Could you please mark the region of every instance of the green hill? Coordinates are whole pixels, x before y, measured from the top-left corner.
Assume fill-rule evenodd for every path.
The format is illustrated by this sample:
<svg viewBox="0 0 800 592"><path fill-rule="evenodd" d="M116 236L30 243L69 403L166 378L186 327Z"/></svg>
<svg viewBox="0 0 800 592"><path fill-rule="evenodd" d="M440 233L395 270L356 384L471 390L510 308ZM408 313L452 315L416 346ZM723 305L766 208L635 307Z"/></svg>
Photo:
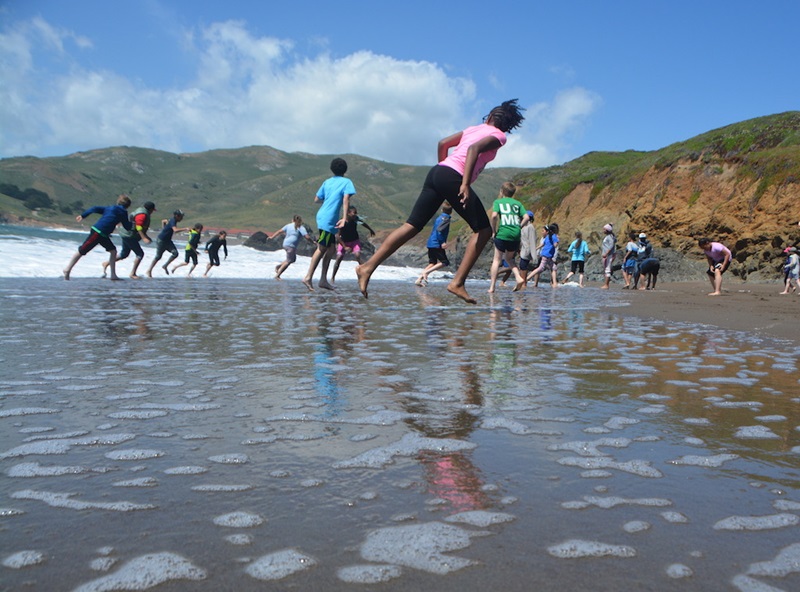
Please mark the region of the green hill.
<svg viewBox="0 0 800 592"><path fill-rule="evenodd" d="M312 201L322 181L330 175L329 164L334 156L284 152L268 147L249 147L232 150L217 150L192 154L178 154L133 147L115 147L50 158L19 157L0 160L0 187L15 186L21 191L33 189L47 194L53 205L30 210L22 200L3 195L0 199L0 213L44 222L70 224L84 206L109 204L120 193L128 193L136 204L149 200L155 202L160 214L165 215L177 208L185 209L188 221L200 221L207 226L254 230L279 228L298 213L312 224L317 207ZM354 201L362 214L376 230L394 227L405 220L418 193L429 167L392 164L356 155L343 155L349 166L348 175L354 182L358 193ZM494 168L486 170L474 187L487 203L491 202L503 182L527 170Z"/></svg>

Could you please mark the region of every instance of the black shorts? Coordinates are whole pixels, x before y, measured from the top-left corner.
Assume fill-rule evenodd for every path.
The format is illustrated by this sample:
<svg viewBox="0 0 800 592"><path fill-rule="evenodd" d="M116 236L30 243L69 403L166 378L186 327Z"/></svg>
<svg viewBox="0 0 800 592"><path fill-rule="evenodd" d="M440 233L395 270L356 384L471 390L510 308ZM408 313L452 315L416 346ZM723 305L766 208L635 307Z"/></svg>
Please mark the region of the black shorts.
<svg viewBox="0 0 800 592"><path fill-rule="evenodd" d="M318 245L320 249L324 249L336 243L336 235L324 230L320 230L319 233Z"/></svg>
<svg viewBox="0 0 800 592"><path fill-rule="evenodd" d="M220 261L218 252L211 252L209 251L208 253L210 265L215 266L220 266Z"/></svg>
<svg viewBox="0 0 800 592"><path fill-rule="evenodd" d="M508 241L495 238L494 240L494 244L497 249L503 253L508 252L516 253L519 249L520 245L520 241Z"/></svg>
<svg viewBox="0 0 800 592"><path fill-rule="evenodd" d="M449 259L447 257L445 249L441 248L428 248L428 256L429 264L435 264L441 262L445 267L450 265Z"/></svg>
<svg viewBox="0 0 800 592"><path fill-rule="evenodd" d="M82 245L77 249L81 255L85 255L89 252L96 246L99 244L105 248L108 252L116 252L116 248L110 237L102 235L92 228L91 232Z"/></svg>
<svg viewBox="0 0 800 592"><path fill-rule="evenodd" d="M576 273L584 274L585 262L581 260L571 260L571 273Z"/></svg>
<svg viewBox="0 0 800 592"><path fill-rule="evenodd" d="M185 263L189 263L190 261L194 264L192 265L197 265L198 259L196 251L192 250L186 250L185 253Z"/></svg>
<svg viewBox="0 0 800 592"><path fill-rule="evenodd" d="M449 167L441 165L436 165L430 169L419 196L407 220L408 224L421 231L440 209L446 200L453 208L469 225L473 232L491 228L488 216L479 198L474 190L470 189L470 196L465 208L458 196L462 181L462 175Z"/></svg>
<svg viewBox="0 0 800 592"><path fill-rule="evenodd" d="M122 260L127 258L130 252L134 252L137 258L142 259L144 255L144 252L141 246L137 235L136 237L122 237L122 249L117 259Z"/></svg>
<svg viewBox="0 0 800 592"><path fill-rule="evenodd" d="M170 240L166 241L160 240L162 239L157 239L157 247L156 254L154 260L159 260L162 256L164 252L169 252L172 256L174 258L178 257L178 250L174 243Z"/></svg>

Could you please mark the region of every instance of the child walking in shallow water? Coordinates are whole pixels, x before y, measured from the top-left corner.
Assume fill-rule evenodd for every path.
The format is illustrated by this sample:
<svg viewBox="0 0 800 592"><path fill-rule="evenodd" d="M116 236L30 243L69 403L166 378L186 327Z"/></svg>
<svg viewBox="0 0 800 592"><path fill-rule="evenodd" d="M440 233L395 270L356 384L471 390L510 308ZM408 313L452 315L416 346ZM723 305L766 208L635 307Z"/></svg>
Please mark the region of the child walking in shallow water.
<svg viewBox="0 0 800 592"><path fill-rule="evenodd" d="M115 265L117 254L116 247L109 237L118 224L122 224L126 230L131 230L133 226L129 219L127 210L131 203L130 198L126 195L120 195L115 205L106 207L100 206L91 207L75 218L79 222L93 213L101 214L100 219L91 228L91 232L82 245L78 248L78 252L74 255L63 272L64 279L69 281L71 271L80 258L88 253L98 244L102 245L110 254L108 264L111 280L120 280L116 273Z"/></svg>
<svg viewBox="0 0 800 592"><path fill-rule="evenodd" d="M318 247L312 256L308 271L305 277L302 281L309 291L313 291L313 276L320 261L322 261L321 275L318 285L322 289L335 290L334 286L328 282L327 275L330 262L336 251L336 233L346 224L346 213L350 206L350 198L357 192L351 180L343 177L347 170L347 162L341 158L334 158L331 163L330 168L333 175L322 184L315 197L315 203L322 203L316 217L319 234Z"/></svg>
<svg viewBox="0 0 800 592"><path fill-rule="evenodd" d="M516 191L515 185L509 181L502 185L498 198L494 201L492 210L491 223L494 236L495 251L490 274L490 286L488 292L494 293L499 272L503 259L506 263L517 281L513 291L520 291L525 286L525 279L520 272L515 261L515 256L520 247L521 225L527 224L530 220L523 204L512 197Z"/></svg>
<svg viewBox="0 0 800 592"><path fill-rule="evenodd" d="M562 283L566 284L573 275L577 272L579 275L579 287L584 287L584 281L585 259L590 253L588 246L582 237L582 232L575 232L575 239L566 250L572 254L570 271Z"/></svg>
<svg viewBox="0 0 800 592"><path fill-rule="evenodd" d="M407 221L391 233L369 260L356 268L361 293L368 298L368 285L372 274L389 256L421 231L446 200L469 225L473 233L464 253L461 264L447 287L448 291L469 303L477 303L475 299L469 296L464 285L468 275L491 236L491 224L480 199L471 187L487 163L494 159L497 152L507 141L506 135L523 122L522 110L515 99L507 101L491 110L485 119L485 123L471 127L440 140L438 147L438 163L429 172L417 201Z"/></svg>

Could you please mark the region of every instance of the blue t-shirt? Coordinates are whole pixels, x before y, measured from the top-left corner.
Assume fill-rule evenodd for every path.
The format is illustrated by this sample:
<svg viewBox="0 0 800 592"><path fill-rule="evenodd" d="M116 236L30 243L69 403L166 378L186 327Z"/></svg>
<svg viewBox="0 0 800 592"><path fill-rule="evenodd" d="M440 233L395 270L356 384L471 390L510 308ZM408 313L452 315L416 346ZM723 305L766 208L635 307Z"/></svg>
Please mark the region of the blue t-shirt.
<svg viewBox="0 0 800 592"><path fill-rule="evenodd" d="M173 237L174 230L177 226L178 222L176 220L174 216L169 219L167 224L162 229L158 235L156 240L165 241L171 241Z"/></svg>
<svg viewBox="0 0 800 592"><path fill-rule="evenodd" d="M302 225L298 229L295 225L293 221L282 228L285 234L285 237L282 245L284 249L289 248L297 248L300 238L307 236L308 233Z"/></svg>
<svg viewBox="0 0 800 592"><path fill-rule="evenodd" d="M585 257L591 253L585 241L581 240L581 244L578 249L577 244L578 240L576 239L569 245L568 252L572 253L572 261L585 261Z"/></svg>
<svg viewBox="0 0 800 592"><path fill-rule="evenodd" d="M543 257L549 258L553 258L555 254L556 249L556 245L559 243L559 239L557 235L548 233L548 235L544 239L544 244L542 248L541 255Z"/></svg>
<svg viewBox="0 0 800 592"><path fill-rule="evenodd" d="M449 214L442 212L435 220L432 231L427 243L427 248L441 248L447 241L449 233L451 218Z"/></svg>
<svg viewBox="0 0 800 592"><path fill-rule="evenodd" d="M127 230L132 230L132 224L129 219L127 210L122 205L114 205L112 206L93 206L82 213L80 217L85 218L93 214L100 214L100 219L91 227L104 236L109 236L120 222Z"/></svg>
<svg viewBox="0 0 800 592"><path fill-rule="evenodd" d="M337 233L336 224L341 218L341 212L344 195L354 195L356 191L351 180L345 177L339 176L334 176L324 181L316 195L323 202L316 215L317 226L320 231L324 230L332 234Z"/></svg>

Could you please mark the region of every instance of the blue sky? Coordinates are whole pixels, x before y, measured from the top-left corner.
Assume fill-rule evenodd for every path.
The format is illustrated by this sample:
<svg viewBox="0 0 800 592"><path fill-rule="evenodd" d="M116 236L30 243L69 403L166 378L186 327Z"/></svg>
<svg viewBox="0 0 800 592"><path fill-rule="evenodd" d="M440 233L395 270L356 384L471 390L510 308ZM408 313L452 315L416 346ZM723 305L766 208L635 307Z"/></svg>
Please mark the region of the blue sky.
<svg viewBox="0 0 800 592"><path fill-rule="evenodd" d="M180 152L259 145L318 154L356 153L396 163L432 164L438 139L479 121L495 104L518 97L528 116L494 164L505 166L546 166L562 163L591 151L653 150L738 121L798 109L797 24L800 19L800 1L768 0L758 4L736 0L576 0L499 2L412 0L396 3L371 1L109 0L0 0L0 156L55 156L123 144Z"/></svg>

